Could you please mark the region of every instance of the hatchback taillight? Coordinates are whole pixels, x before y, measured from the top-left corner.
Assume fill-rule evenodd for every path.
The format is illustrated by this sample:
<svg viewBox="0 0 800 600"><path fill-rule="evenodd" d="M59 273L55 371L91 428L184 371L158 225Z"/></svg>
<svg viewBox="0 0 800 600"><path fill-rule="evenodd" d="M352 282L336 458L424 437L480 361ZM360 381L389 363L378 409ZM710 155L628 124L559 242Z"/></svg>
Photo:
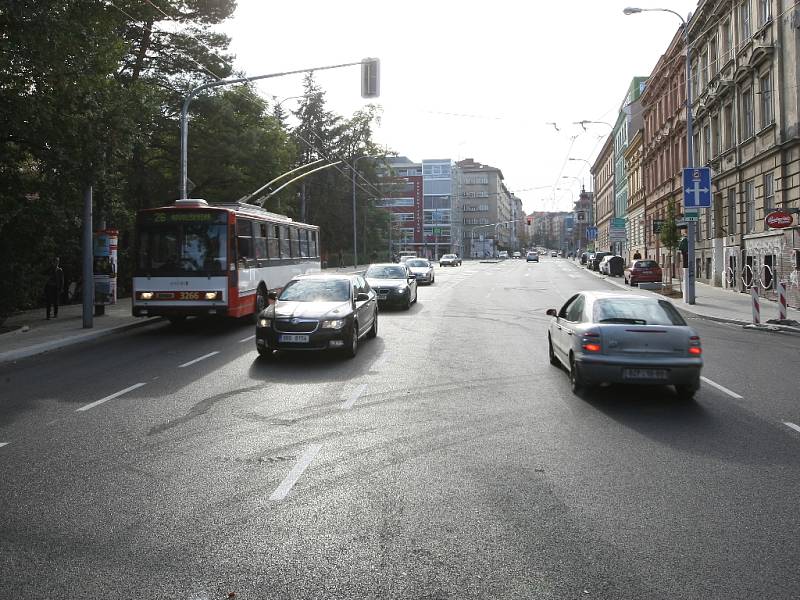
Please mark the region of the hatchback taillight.
<svg viewBox="0 0 800 600"><path fill-rule="evenodd" d="M589 331L582 334L582 349L587 352L598 353L603 351L599 332Z"/></svg>
<svg viewBox="0 0 800 600"><path fill-rule="evenodd" d="M698 356L702 355L702 351L701 342L699 336L691 336L689 339L689 344L688 353L694 356Z"/></svg>

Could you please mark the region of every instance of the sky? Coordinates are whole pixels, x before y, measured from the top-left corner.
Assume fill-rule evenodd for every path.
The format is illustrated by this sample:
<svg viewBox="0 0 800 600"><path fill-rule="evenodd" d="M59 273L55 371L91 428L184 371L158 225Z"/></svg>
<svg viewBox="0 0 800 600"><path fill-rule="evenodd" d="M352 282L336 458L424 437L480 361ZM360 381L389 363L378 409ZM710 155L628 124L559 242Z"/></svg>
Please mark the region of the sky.
<svg viewBox="0 0 800 600"><path fill-rule="evenodd" d="M472 159L502 169L506 186L522 198L524 211L569 210L582 185L591 188L588 162L593 162L611 128L603 124L582 126L573 124L581 119L614 123L633 76L648 76L681 24L677 16L659 11L625 16L622 11L635 0L535 0L374 2L367 0L280 2L261 0L238 0L237 12L219 29L230 36L235 69L251 76L359 61L370 56L381 60L381 98L371 100L361 99L359 66L317 72L315 77L326 93L329 110L348 117L371 101L382 106L382 115L374 136L379 145L418 162L430 158ZM302 94L302 75L267 79L256 84L262 95L280 100ZM697 7L697 0L672 0L661 5L646 1L633 6L668 8L686 17ZM283 108L294 109L298 99L287 99Z"/></svg>

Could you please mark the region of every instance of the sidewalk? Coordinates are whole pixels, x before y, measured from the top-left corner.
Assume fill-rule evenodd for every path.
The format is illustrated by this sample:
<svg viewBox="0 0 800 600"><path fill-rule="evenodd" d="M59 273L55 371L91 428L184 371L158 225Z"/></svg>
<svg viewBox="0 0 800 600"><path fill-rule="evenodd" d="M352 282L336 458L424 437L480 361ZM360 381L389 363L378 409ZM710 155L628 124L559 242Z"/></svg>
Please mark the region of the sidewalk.
<svg viewBox="0 0 800 600"><path fill-rule="evenodd" d="M800 327L767 324L767 320L778 319L778 303L764 298L760 298L760 312L762 325L758 326L752 324L752 301L749 295L701 283L695 282L695 305L685 304L681 297L670 298L679 310L707 319L743 325L755 328L788 331L800 334ZM624 280L619 277L611 277L588 269L573 261L569 261L572 265L625 290L665 297L657 292L624 285ZM800 320L800 311L791 308L787 309L787 319ZM673 279L673 290L679 290L679 280Z"/></svg>
<svg viewBox="0 0 800 600"><path fill-rule="evenodd" d="M106 306L104 316L93 316L93 329L83 329L82 314L82 304L61 305L58 317L46 321L44 308L22 312L6 319L3 328L14 328L9 332L0 334L0 364L17 360L52 350L95 339L111 334L160 322L161 318L134 318L131 314L131 298L119 299L116 305Z"/></svg>

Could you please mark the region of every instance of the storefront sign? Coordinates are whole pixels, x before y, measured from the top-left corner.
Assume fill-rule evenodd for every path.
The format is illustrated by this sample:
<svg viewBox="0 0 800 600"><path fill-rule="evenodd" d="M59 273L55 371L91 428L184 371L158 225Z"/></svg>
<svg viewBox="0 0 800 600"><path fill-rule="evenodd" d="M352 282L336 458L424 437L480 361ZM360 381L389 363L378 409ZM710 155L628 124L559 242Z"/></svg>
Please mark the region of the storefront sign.
<svg viewBox="0 0 800 600"><path fill-rule="evenodd" d="M793 225L793 215L787 212L778 210L772 212L767 215L765 220L767 227L777 229L789 227Z"/></svg>

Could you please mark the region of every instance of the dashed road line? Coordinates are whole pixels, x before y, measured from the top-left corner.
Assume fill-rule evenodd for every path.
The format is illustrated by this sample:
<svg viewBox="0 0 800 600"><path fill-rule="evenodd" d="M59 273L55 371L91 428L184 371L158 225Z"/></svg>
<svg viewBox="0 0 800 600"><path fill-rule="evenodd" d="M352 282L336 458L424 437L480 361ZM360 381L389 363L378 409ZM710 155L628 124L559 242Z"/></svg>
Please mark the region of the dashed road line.
<svg viewBox="0 0 800 600"><path fill-rule="evenodd" d="M343 393L341 399L346 401L341 406L341 410L349 410L354 404L361 395L365 392L367 388L367 384L362 384L348 394L349 393Z"/></svg>
<svg viewBox="0 0 800 600"><path fill-rule="evenodd" d="M0 447L1 447L5 446L9 444L8 442L0 442Z"/></svg>
<svg viewBox="0 0 800 600"><path fill-rule="evenodd" d="M215 351L185 363L178 366L178 368L184 368L216 355L219 354L219 351Z"/></svg>
<svg viewBox="0 0 800 600"><path fill-rule="evenodd" d="M145 383L138 383L112 394L94 402L90 403L76 409L76 412L80 412L88 410L106 402L121 396L129 392L139 388L145 385Z"/></svg>
<svg viewBox="0 0 800 600"><path fill-rule="evenodd" d="M239 343L244 343L253 340L256 336L254 335L256 334L252 335L243 339L239 340Z"/></svg>
<svg viewBox="0 0 800 600"><path fill-rule="evenodd" d="M269 499L275 501L279 501L285 498L300 477L313 460L322 447L322 444L312 444L301 457L286 477L271 495Z"/></svg>
<svg viewBox="0 0 800 600"><path fill-rule="evenodd" d="M794 430L800 432L800 426L791 422L784 422L784 426L785 425Z"/></svg>
<svg viewBox="0 0 800 600"><path fill-rule="evenodd" d="M700 379L706 383L719 390L729 395L734 398L739 399L743 399L743 396L742 396L719 384L707 378L708 377L701 376Z"/></svg>

